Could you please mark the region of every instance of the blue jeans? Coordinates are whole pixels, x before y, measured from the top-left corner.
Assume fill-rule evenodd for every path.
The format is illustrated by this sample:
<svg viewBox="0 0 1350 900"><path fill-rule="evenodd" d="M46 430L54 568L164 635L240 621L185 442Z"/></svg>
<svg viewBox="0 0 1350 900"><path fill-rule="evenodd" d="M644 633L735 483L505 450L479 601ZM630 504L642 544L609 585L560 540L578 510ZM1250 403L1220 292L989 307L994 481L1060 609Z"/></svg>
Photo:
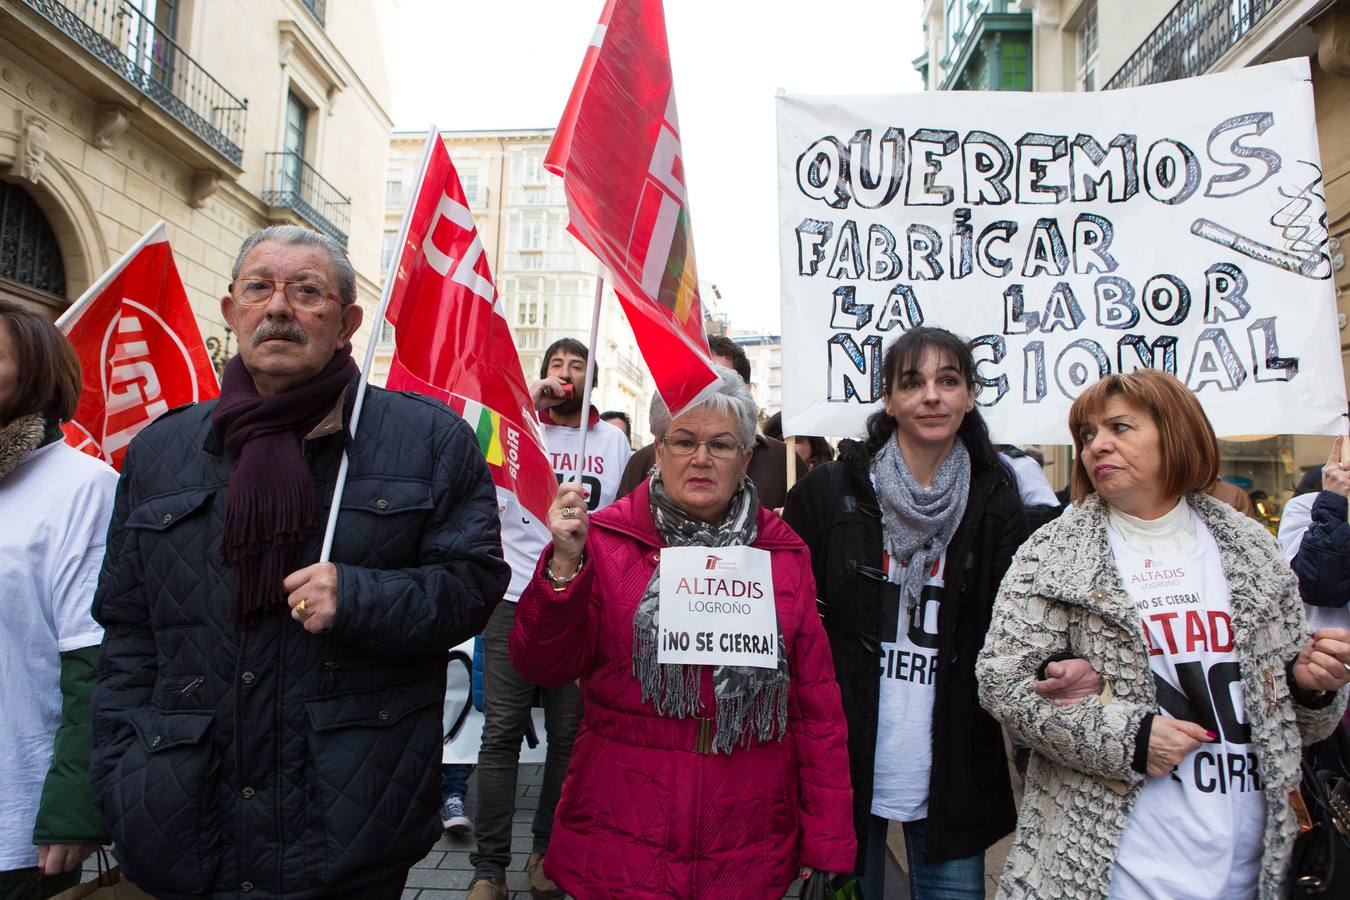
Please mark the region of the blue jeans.
<svg viewBox="0 0 1350 900"><path fill-rule="evenodd" d="M441 771L442 795L442 803L446 802L451 795L457 795L463 799L466 794L467 781L474 768L472 764L442 764Z"/></svg>
<svg viewBox="0 0 1350 900"><path fill-rule="evenodd" d="M910 885L911 900L983 900L985 895L984 854L934 863L926 863L926 820L903 823ZM861 883L864 900L881 900L884 896L884 884L887 820L873 815L870 820L865 867Z"/></svg>

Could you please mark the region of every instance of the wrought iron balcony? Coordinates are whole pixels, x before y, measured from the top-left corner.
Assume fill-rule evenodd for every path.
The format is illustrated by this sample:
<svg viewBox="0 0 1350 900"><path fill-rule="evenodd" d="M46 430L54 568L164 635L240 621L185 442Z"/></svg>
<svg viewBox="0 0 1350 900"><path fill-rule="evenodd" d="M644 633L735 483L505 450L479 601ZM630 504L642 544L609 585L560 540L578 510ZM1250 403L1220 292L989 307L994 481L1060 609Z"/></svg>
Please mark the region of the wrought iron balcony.
<svg viewBox="0 0 1350 900"><path fill-rule="evenodd" d="M305 7L318 23L321 26L325 25L326 9L326 0L300 0L301 5Z"/></svg>
<svg viewBox="0 0 1350 900"><path fill-rule="evenodd" d="M190 56L178 44L130 2L118 0L22 0L26 4L162 108L236 166L241 163L247 101L235 97Z"/></svg>
<svg viewBox="0 0 1350 900"><path fill-rule="evenodd" d="M1264 17L1284 0L1180 0L1104 87L1111 89L1158 83L1199 75L1207 71Z"/></svg>
<svg viewBox="0 0 1350 900"><path fill-rule="evenodd" d="M350 223L350 198L342 194L299 155L291 150L266 154L267 173L263 199L270 207L291 209L318 230L332 237L346 248Z"/></svg>

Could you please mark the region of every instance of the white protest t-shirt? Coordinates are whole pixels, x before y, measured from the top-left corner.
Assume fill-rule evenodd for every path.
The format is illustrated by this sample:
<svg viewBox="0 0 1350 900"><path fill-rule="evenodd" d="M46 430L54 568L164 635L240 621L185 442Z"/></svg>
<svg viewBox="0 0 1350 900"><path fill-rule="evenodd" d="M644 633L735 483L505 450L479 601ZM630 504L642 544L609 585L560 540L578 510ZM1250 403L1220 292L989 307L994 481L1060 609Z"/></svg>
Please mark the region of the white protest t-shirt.
<svg viewBox="0 0 1350 900"><path fill-rule="evenodd" d="M118 474L110 466L59 441L36 450L0 480L0 597L4 598L4 615L0 619L0 680L5 696L0 705L0 871L36 866L37 854L32 838L42 787L53 756L53 740L61 719L60 653L100 644L103 632L91 616L91 606L101 566Z"/></svg>
<svg viewBox="0 0 1350 900"><path fill-rule="evenodd" d="M551 538L547 525L537 520L521 506L513 494L499 489L497 493L504 559L511 567L511 580L504 599L513 602L517 601L533 574L541 554ZM592 409L586 449L586 458L581 480L587 491L588 512L593 513L615 501L624 468L633 452L629 442L621 430L599 419L598 413ZM541 423L542 436L558 482L575 478L580 429L552 424L546 417Z"/></svg>
<svg viewBox="0 0 1350 900"><path fill-rule="evenodd" d="M1147 779L1118 847L1109 896L1115 900L1234 900L1256 896L1263 837L1265 800L1257 765L1234 642L1229 591L1217 543L1202 521L1187 508L1194 521L1195 547L1174 553L1147 553L1134 549L1112 524L1107 533L1119 572L1137 609L1150 651L1149 664L1158 691L1159 715L1188 720L1218 734L1220 738L1191 752L1171 775Z"/></svg>
<svg viewBox="0 0 1350 900"><path fill-rule="evenodd" d="M898 581L904 565L896 565L886 553L883 558L889 582L882 587L882 616L883 640L881 646L878 721L871 814L906 823L926 818L931 770L932 727L938 647L938 620L945 582L946 550L933 565L915 608L906 612L900 601Z"/></svg>

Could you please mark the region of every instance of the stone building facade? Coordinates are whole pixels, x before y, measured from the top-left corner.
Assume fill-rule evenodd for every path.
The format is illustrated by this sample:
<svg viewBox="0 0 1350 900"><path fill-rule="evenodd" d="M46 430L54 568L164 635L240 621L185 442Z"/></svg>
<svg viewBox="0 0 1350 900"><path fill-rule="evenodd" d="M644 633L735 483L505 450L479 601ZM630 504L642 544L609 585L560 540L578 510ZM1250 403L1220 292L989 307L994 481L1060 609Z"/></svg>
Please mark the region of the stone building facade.
<svg viewBox="0 0 1350 900"><path fill-rule="evenodd" d="M298 223L329 233L347 247L357 272L360 301L371 311L378 300L384 169L388 150L390 89L382 34L395 7L370 0L24 0L0 0L0 296L13 297L57 316L154 223L163 218L180 273L210 349L221 366L234 347L219 311L236 250L246 235L270 223ZM356 342L362 350L368 325Z"/></svg>

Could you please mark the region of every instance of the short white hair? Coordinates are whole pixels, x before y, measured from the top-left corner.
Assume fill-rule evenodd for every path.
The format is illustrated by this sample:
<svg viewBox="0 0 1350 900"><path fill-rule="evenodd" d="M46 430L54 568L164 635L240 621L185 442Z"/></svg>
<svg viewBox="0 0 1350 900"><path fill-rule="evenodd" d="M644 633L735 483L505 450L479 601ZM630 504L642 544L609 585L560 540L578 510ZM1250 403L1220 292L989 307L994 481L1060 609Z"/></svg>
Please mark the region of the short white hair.
<svg viewBox="0 0 1350 900"><path fill-rule="evenodd" d="M740 439L744 449L753 448L755 441L757 418L757 407L748 387L740 375L731 369L714 364L713 368L718 377L715 392L698 404L685 410L706 409L710 412L729 414L737 421ZM664 440L672 423L670 411L658 392L653 394L649 415L649 425L656 441Z"/></svg>

